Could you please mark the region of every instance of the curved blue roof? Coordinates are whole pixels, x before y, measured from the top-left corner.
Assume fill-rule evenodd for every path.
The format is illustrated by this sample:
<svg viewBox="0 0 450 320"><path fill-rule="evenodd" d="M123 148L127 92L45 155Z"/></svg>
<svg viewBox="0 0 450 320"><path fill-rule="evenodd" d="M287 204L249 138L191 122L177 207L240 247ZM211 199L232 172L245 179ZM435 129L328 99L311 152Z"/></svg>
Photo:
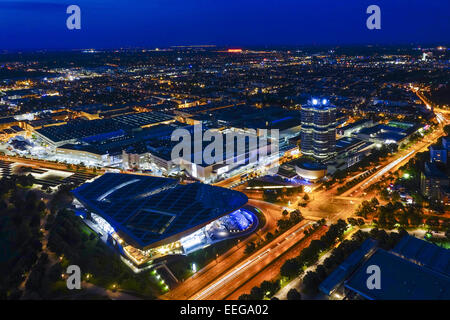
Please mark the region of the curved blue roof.
<svg viewBox="0 0 450 320"><path fill-rule="evenodd" d="M248 199L246 195L237 191L227 189L199 183L183 185L174 179L149 176L114 173L107 173L91 182L83 184L73 191L74 196L90 210L104 218L127 240L131 240L141 247L146 247L169 237L204 224L226 214L233 212L247 203Z"/></svg>

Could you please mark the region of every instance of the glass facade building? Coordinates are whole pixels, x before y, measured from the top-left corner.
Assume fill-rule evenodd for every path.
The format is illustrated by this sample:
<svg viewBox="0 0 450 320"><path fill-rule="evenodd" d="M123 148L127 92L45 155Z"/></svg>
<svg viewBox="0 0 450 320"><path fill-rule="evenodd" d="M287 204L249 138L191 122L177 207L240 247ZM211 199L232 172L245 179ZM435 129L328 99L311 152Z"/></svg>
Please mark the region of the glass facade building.
<svg viewBox="0 0 450 320"><path fill-rule="evenodd" d="M94 180L85 183L72 191L79 206L80 216L88 217L84 220L87 225L112 242L129 262L137 267L145 267L169 255L185 255L220 241L246 235L256 230L258 220L251 206L247 206L248 197L241 192L200 183L181 184L178 180L152 176L115 173L106 173Z"/></svg>
<svg viewBox="0 0 450 320"><path fill-rule="evenodd" d="M318 160L326 160L336 155L336 107L332 105L325 99L311 99L306 105L302 106L301 113L301 151L304 155L308 155L312 156Z"/></svg>

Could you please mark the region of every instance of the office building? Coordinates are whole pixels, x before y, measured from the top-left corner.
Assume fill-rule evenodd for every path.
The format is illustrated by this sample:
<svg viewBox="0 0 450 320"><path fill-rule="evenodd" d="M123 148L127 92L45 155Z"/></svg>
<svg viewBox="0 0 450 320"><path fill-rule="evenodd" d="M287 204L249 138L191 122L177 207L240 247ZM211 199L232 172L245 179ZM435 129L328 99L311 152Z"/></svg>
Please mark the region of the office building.
<svg viewBox="0 0 450 320"><path fill-rule="evenodd" d="M301 113L301 150L302 154L312 156L318 160L325 160L334 157L336 154L336 107L330 104L327 99L311 99L306 105L302 106Z"/></svg>

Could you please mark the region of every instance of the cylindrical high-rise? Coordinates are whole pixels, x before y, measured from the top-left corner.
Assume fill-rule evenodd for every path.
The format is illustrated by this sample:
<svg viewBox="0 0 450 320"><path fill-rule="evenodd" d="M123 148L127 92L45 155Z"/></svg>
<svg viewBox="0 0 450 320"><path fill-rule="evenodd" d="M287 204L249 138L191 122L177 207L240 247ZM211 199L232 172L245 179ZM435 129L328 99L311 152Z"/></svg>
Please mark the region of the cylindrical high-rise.
<svg viewBox="0 0 450 320"><path fill-rule="evenodd" d="M335 156L336 152L336 107L330 104L327 99L310 99L306 105L302 106L301 113L301 152L305 155L309 155L319 160L325 160Z"/></svg>

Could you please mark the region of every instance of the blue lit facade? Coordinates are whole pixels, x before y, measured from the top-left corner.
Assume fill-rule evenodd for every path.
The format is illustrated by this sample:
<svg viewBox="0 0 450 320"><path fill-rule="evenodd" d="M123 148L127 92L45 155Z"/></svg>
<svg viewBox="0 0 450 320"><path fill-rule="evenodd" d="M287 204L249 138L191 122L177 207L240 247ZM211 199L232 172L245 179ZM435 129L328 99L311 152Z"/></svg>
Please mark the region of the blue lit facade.
<svg viewBox="0 0 450 320"><path fill-rule="evenodd" d="M325 99L311 99L306 105L302 106L301 115L301 152L305 155L309 155L319 160L326 160L336 155L336 107L332 105Z"/></svg>
<svg viewBox="0 0 450 320"><path fill-rule="evenodd" d="M241 192L199 183L181 184L175 179L141 175L107 173L93 181L84 184L73 191L75 198L89 214L89 218L84 214L85 222L101 234L113 239L114 243L135 266L149 265L155 260L170 255L185 255L220 241L249 234L255 230L258 224L258 220L251 207L246 205L248 198Z"/></svg>

